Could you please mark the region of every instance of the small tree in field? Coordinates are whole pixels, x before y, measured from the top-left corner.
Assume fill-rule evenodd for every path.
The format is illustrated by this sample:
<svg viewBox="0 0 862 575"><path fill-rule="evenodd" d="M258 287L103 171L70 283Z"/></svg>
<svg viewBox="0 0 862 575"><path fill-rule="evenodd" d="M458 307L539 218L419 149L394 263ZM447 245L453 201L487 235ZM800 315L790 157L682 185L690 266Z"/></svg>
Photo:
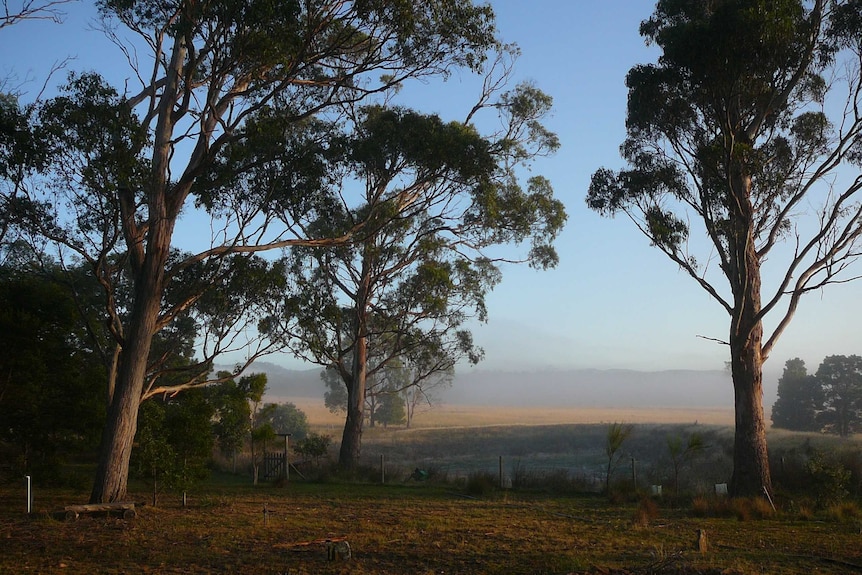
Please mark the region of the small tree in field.
<svg viewBox="0 0 862 575"><path fill-rule="evenodd" d="M674 491L675 495L679 495L679 475L682 467L688 463L705 449L706 446L702 436L698 433L692 433L685 442L681 436L672 436L667 439L667 445L672 464L674 477Z"/></svg>
<svg viewBox="0 0 862 575"><path fill-rule="evenodd" d="M323 435L315 433L310 433L304 438L295 443L293 449L299 455L312 461L315 466L319 465L320 460L328 455L328 451L332 441L331 437L327 435Z"/></svg>
<svg viewBox="0 0 862 575"><path fill-rule="evenodd" d="M614 422L608 426L606 436L605 453L607 457L607 463L605 483L605 493L610 495L610 480L613 472L622 459L621 449L626 440L630 437L634 430L634 426L630 424L625 424Z"/></svg>

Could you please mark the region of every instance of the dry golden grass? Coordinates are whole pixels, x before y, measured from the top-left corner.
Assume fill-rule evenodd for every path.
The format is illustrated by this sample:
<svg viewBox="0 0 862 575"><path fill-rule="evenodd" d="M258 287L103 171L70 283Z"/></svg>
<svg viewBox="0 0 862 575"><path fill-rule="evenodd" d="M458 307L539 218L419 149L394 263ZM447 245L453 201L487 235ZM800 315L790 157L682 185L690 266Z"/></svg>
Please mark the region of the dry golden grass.
<svg viewBox="0 0 862 575"><path fill-rule="evenodd" d="M685 424L696 422L709 425L732 425L734 421L733 407L723 408L579 408L479 406L443 404L416 415L412 426L416 429L431 428L476 427L502 425L539 425L607 423L611 422ZM276 401L290 401L305 413L311 426L315 429L340 429L344 422L344 414L333 414L323 404L323 400L303 398L298 399L280 398Z"/></svg>

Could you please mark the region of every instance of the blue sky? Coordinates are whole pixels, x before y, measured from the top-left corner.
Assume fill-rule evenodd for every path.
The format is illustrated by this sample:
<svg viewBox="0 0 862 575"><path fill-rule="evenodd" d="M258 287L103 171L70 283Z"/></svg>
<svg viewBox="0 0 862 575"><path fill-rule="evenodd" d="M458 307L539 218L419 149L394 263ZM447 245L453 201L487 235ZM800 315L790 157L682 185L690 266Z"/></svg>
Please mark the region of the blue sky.
<svg viewBox="0 0 862 575"><path fill-rule="evenodd" d="M475 328L475 340L487 350L483 369L585 368L672 369L723 369L728 348L697 336L726 339L729 319L723 309L643 238L625 218L602 219L583 204L590 176L598 167L621 168L618 148L625 135L625 75L632 65L654 61L658 53L644 44L638 33L638 23L649 16L655 3L644 0L534 0L493 0L501 39L519 44L523 54L516 64L516 80L530 80L554 98L555 110L547 125L560 136L562 147L555 156L538 162L533 171L550 179L559 198L565 202L569 216L568 226L558 240L559 268L545 272L507 265L502 282L488 298L490 322ZM0 31L0 78L8 78L5 86L36 95L51 64L71 55L68 70L98 69L119 84L129 73L122 55L96 31L87 30L93 7L84 4L68 6L66 23L24 22ZM862 309L862 282L835 286L806 298L769 360L768 371L779 374L787 358L802 357L812 372L827 354L862 354L862 331L859 326ZM405 103L427 112L436 112L450 119L459 119L475 97L475 84L468 76L456 75L443 85L408 86L403 93ZM193 234L200 223L190 219L178 228L178 239ZM279 362L292 367L295 363L284 357ZM856 271L862 275L862 261Z"/></svg>

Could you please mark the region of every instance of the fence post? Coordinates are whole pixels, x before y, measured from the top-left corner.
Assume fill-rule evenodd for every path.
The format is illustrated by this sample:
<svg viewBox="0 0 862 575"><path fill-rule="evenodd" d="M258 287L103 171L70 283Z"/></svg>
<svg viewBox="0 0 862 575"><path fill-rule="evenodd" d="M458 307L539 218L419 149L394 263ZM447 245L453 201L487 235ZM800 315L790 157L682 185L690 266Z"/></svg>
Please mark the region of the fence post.
<svg viewBox="0 0 862 575"><path fill-rule="evenodd" d="M503 467L503 456L499 456L499 484L501 489L505 488L504 482Z"/></svg>
<svg viewBox="0 0 862 575"><path fill-rule="evenodd" d="M385 484L385 455L381 453L380 456L381 481L381 484Z"/></svg>
<svg viewBox="0 0 862 575"><path fill-rule="evenodd" d="M31 480L31 475L25 476L26 480L27 498L27 513L28 515L32 513L32 508L33 500Z"/></svg>

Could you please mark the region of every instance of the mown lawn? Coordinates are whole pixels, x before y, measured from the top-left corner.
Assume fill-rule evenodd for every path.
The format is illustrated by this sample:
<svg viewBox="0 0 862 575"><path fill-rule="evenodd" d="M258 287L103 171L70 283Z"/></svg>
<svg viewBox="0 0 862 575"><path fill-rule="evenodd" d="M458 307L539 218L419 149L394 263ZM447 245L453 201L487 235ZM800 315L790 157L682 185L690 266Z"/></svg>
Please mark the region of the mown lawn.
<svg viewBox="0 0 862 575"><path fill-rule="evenodd" d="M131 521L113 517L83 517L74 522L54 519L50 514L66 505L86 502L87 493L64 490L36 490L35 514L27 516L23 486L0 486L0 573L206 573L271 574L339 573L361 574L552 573L723 573L830 574L862 572L862 537L859 519L838 519L816 516L804 520L787 512L768 519L696 518L689 509L666 506L639 516L637 503L611 504L599 496L557 497L535 493L495 491L476 498L466 496L461 488L443 485L363 485L332 483L292 483L284 487L210 486L191 496L185 509L177 497L164 497L159 507L143 506ZM347 561L327 561L324 540L346 538L354 555ZM696 530L705 529L709 539L706 553L696 551ZM150 499L143 491L130 498L140 502Z"/></svg>

